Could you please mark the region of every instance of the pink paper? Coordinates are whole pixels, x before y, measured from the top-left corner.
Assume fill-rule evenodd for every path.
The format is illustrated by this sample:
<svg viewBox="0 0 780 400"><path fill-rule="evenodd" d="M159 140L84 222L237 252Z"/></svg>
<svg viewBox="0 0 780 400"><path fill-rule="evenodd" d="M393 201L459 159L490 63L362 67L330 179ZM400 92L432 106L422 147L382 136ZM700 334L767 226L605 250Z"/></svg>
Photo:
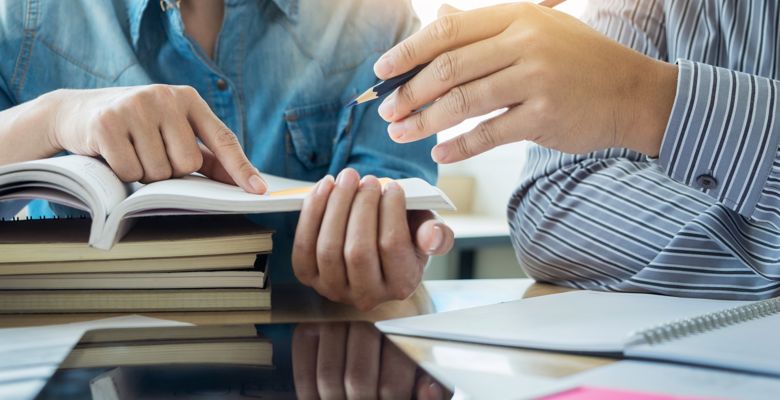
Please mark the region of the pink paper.
<svg viewBox="0 0 780 400"><path fill-rule="evenodd" d="M542 400L708 400L701 397L679 396L660 394L656 394L623 390L589 387L580 387L542 398Z"/></svg>

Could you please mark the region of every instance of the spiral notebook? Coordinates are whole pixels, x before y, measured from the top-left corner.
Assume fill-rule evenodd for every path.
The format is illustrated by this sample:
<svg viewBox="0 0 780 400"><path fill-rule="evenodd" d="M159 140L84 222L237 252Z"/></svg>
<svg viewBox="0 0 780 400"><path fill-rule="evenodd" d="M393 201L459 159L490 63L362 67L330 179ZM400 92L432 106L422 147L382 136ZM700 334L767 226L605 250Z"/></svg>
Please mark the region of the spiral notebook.
<svg viewBox="0 0 780 400"><path fill-rule="evenodd" d="M780 330L780 298L754 302L677 298L645 294L615 293L576 291L442 313L377 322L377 327L386 333L506 346L580 353L603 354L731 369L780 376L780 346L777 342L777 335Z"/></svg>

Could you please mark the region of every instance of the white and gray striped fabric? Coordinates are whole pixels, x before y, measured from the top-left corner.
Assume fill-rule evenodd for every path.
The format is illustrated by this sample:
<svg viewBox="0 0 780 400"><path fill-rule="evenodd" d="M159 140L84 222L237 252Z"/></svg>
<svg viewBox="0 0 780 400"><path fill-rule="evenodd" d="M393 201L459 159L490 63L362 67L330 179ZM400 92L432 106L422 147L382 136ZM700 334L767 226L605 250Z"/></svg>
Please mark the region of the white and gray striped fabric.
<svg viewBox="0 0 780 400"><path fill-rule="evenodd" d="M528 274L538 280L571 287L613 291L648 292L679 296L736 299L759 299L780 295L780 98L780 70L780 13L778 0L592 0L586 21L604 34L651 57L677 63L680 72L676 99L658 160L622 149L612 149L584 155L569 155L536 146L531 147L522 182L510 202L508 215L518 260Z"/></svg>

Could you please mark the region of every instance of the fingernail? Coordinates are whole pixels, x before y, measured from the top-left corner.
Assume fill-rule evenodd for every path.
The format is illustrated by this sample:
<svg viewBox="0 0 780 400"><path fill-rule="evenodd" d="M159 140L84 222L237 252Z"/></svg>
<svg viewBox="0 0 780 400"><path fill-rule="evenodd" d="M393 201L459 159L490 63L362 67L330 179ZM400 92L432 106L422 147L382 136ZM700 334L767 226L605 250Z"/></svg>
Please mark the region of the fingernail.
<svg viewBox="0 0 780 400"><path fill-rule="evenodd" d="M407 131L404 122L393 122L388 127L388 132L391 137L395 140L401 140Z"/></svg>
<svg viewBox="0 0 780 400"><path fill-rule="evenodd" d="M444 394L443 389L440 384L436 382L432 382L428 385L427 390L429 398L433 399L437 399L444 398Z"/></svg>
<svg viewBox="0 0 780 400"><path fill-rule="evenodd" d="M375 176L371 175L365 175L360 181L361 188L364 185L374 185L379 182L378 181L378 180Z"/></svg>
<svg viewBox="0 0 780 400"><path fill-rule="evenodd" d="M375 64L374 69L376 76L383 79L390 76L392 74L394 67L391 57L385 53Z"/></svg>
<svg viewBox="0 0 780 400"><path fill-rule="evenodd" d="M378 112L381 117L386 121L390 122L395 114L395 96L391 95L385 99L378 108Z"/></svg>
<svg viewBox="0 0 780 400"><path fill-rule="evenodd" d="M448 154L447 150L444 146L436 145L432 150L431 154L432 158L435 162L439 163L443 162L446 158Z"/></svg>
<svg viewBox="0 0 780 400"><path fill-rule="evenodd" d="M265 183L259 175L254 175L249 178L249 183L254 192L258 194L262 194L266 191L267 187Z"/></svg>
<svg viewBox="0 0 780 400"><path fill-rule="evenodd" d="M442 246L445 239L444 236L444 232L441 226L437 224L433 228L434 233L434 237L431 245L428 250L428 255L432 255L436 253L440 248Z"/></svg>
<svg viewBox="0 0 780 400"><path fill-rule="evenodd" d="M334 182L334 178L330 175L327 175L322 179L318 182L317 186L315 189L315 194L319 196L325 195L330 189L331 184Z"/></svg>
<svg viewBox="0 0 780 400"><path fill-rule="evenodd" d="M397 182L393 181L389 181L383 186L383 190L384 192L391 191L398 191L402 190L400 186Z"/></svg>
<svg viewBox="0 0 780 400"><path fill-rule="evenodd" d="M341 171L335 181L336 185L342 187L350 187L356 184L355 180L356 174L354 170L346 169Z"/></svg>

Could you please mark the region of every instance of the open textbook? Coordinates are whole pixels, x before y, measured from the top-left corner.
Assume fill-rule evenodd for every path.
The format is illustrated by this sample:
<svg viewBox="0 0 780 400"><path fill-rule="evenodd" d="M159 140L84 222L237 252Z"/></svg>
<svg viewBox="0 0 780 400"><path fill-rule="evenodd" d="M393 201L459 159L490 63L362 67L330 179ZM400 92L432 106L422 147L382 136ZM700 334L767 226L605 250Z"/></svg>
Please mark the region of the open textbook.
<svg viewBox="0 0 780 400"><path fill-rule="evenodd" d="M299 211L305 197L313 183L282 178L264 174L269 190L268 194L258 195L247 193L238 187L214 181L198 175L194 175L147 184L126 184L120 181L108 166L94 158L76 155L24 162L0 167L0 200L19 200L44 199L90 213L92 220L89 239L90 246L101 249L109 249L128 231L130 218L146 216L208 214L246 214L293 211ZM437 188L419 178L396 180L405 191L408 209L430 209L449 210L454 208L447 196Z"/></svg>

